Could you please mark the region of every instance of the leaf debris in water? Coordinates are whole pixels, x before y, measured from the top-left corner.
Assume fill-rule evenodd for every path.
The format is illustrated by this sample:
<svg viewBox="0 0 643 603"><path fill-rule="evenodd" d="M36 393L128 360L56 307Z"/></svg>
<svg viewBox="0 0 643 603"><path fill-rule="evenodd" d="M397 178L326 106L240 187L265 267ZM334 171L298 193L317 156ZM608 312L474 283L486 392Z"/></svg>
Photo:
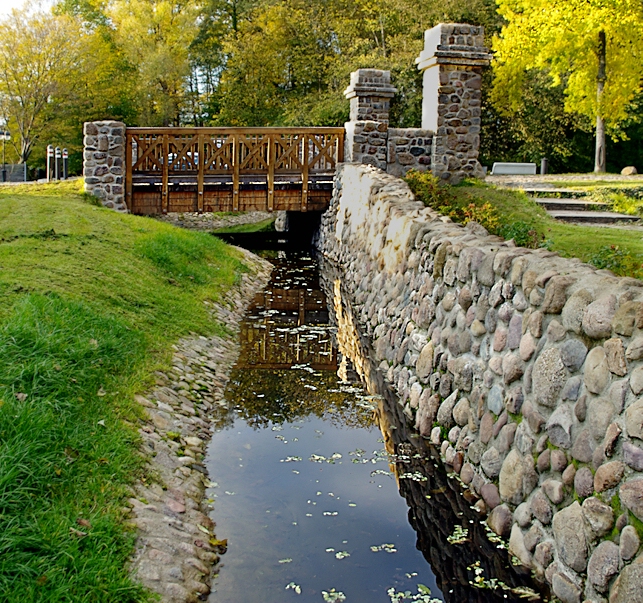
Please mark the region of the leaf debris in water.
<svg viewBox="0 0 643 603"><path fill-rule="evenodd" d="M283 564L290 563L292 562L292 558L286 558L278 561L279 564Z"/></svg>
<svg viewBox="0 0 643 603"><path fill-rule="evenodd" d="M322 515L327 516L337 516L338 514L338 512L329 512L327 511L322 513L324 514Z"/></svg>
<svg viewBox="0 0 643 603"><path fill-rule="evenodd" d="M280 462L285 463L293 462L297 462L302 461L302 457L298 456L289 456L284 459L281 459Z"/></svg>
<svg viewBox="0 0 643 603"><path fill-rule="evenodd" d="M323 600L327 603L338 603L346 601L346 597L344 593L340 591L336 591L334 587L329 591L322 591Z"/></svg>
<svg viewBox="0 0 643 603"><path fill-rule="evenodd" d="M285 590L289 590L290 589L294 590L297 594L301 594L301 587L294 582L290 582L285 588Z"/></svg>
<svg viewBox="0 0 643 603"><path fill-rule="evenodd" d="M340 551L335 553L335 557L339 560L343 559L350 556L350 553L349 553L345 551Z"/></svg>
<svg viewBox="0 0 643 603"><path fill-rule="evenodd" d="M397 552L397 549L396 549L394 544L388 544L384 544L371 546L370 549L373 552L377 552L384 551L388 553L393 553Z"/></svg>

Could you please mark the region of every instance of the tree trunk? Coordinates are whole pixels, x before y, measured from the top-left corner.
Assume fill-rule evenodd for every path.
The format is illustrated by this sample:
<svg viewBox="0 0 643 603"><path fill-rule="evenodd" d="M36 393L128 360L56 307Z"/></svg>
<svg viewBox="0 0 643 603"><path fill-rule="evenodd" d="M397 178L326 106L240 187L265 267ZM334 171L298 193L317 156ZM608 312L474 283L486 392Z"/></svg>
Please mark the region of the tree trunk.
<svg viewBox="0 0 643 603"><path fill-rule="evenodd" d="M594 171L597 173L602 173L606 171L605 134L605 125L603 116L602 101L602 97L606 80L606 36L604 31L599 31L598 56L597 95L596 143L595 156L595 166Z"/></svg>

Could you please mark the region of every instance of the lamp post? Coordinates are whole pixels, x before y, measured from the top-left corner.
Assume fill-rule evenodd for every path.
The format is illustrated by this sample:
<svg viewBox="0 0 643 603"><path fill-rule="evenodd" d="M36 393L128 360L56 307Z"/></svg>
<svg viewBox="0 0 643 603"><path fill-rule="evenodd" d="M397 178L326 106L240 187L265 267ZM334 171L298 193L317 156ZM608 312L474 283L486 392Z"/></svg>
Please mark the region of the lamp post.
<svg viewBox="0 0 643 603"><path fill-rule="evenodd" d="M2 173L2 182L7 182L6 163L6 153L5 155L6 147L6 141L11 140L10 133L3 129L0 133L0 138L3 142L3 150Z"/></svg>

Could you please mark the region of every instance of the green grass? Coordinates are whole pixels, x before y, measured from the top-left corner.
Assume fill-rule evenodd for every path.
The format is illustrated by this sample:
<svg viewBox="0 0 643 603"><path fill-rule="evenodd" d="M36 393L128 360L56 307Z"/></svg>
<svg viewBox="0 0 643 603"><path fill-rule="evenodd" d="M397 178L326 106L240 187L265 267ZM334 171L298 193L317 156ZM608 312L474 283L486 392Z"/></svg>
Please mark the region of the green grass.
<svg viewBox="0 0 643 603"><path fill-rule="evenodd" d="M529 247L543 246L566 257L576 257L599 268L607 268L619 275L643 278L643 232L639 230L573 225L555 220L549 216L545 210L523 192L498 188L475 180L468 180L457 186L444 188L437 194L434 187L430 189L429 205L453 217L458 221L467 221L468 216L480 222L491 232L507 239L513 238L518 245ZM410 184L413 191L419 190L421 199L423 181L416 187L412 178Z"/></svg>
<svg viewBox="0 0 643 603"><path fill-rule="evenodd" d="M274 231L274 226L275 218L269 218L261 222L222 227L213 231L215 233L242 233L261 232Z"/></svg>
<svg viewBox="0 0 643 603"><path fill-rule="evenodd" d="M173 341L189 332L204 333L223 332L226 326L214 324L206 312L204 300L220 300L245 268L239 254L210 235L185 231L151 220L117 213L86 203L75 183L0 188L0 600L44 602L129 602L150 600L148 594L130 580L126 568L133 544L133 534L127 529L122 510L130 485L143 469L135 426L140 412L132 395L150 386L153 371L169 361Z"/></svg>

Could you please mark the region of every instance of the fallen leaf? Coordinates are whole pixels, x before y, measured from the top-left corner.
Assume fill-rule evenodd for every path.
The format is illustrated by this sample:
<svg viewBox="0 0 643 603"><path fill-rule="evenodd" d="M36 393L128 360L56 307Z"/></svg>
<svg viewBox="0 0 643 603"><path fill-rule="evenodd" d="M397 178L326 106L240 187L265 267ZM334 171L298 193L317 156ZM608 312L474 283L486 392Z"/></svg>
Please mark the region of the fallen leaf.
<svg viewBox="0 0 643 603"><path fill-rule="evenodd" d="M200 531L206 534L210 535L210 531L205 527L199 524L197 526Z"/></svg>
<svg viewBox="0 0 643 603"><path fill-rule="evenodd" d="M37 577L36 583L41 586L45 584L47 582L48 578L46 575L43 575L38 578Z"/></svg>
<svg viewBox="0 0 643 603"><path fill-rule="evenodd" d="M78 518L76 521L76 523L82 527L89 529L91 529L91 523L87 520L83 518Z"/></svg>
<svg viewBox="0 0 643 603"><path fill-rule="evenodd" d="M71 536L75 536L79 538L83 538L87 536L87 533L83 532L72 527L69 528Z"/></svg>
<svg viewBox="0 0 643 603"><path fill-rule="evenodd" d="M27 399L28 395L24 393L16 393L15 396L18 401L23 402Z"/></svg>
<svg viewBox="0 0 643 603"><path fill-rule="evenodd" d="M96 423L101 426L106 427L104 418L103 420L100 420Z"/></svg>
<svg viewBox="0 0 643 603"><path fill-rule="evenodd" d="M92 338L89 342L92 347L98 347L98 342L97 340Z"/></svg>
<svg viewBox="0 0 643 603"><path fill-rule="evenodd" d="M106 395L107 393L102 387L98 390L97 395L97 396L102 397Z"/></svg>

